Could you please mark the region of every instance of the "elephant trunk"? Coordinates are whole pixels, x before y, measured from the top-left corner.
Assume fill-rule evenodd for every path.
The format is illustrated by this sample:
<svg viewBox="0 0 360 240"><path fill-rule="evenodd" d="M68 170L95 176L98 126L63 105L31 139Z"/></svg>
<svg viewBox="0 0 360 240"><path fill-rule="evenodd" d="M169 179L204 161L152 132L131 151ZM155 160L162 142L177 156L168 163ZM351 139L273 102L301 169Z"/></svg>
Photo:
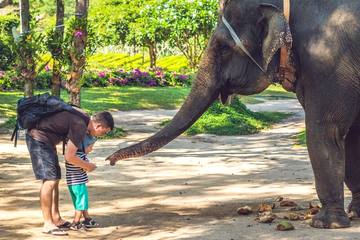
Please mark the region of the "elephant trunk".
<svg viewBox="0 0 360 240"><path fill-rule="evenodd" d="M217 59L215 55L215 51L211 49L210 44L209 44L208 48L203 57L200 64L199 70L190 93L180 109L169 124L154 135L136 144L119 150L109 156L106 160L109 160L111 165L114 165L116 161L123 159L142 156L152 152L162 147L167 144L185 131L203 114L219 95L220 85L216 75L219 73L218 68L221 64L216 63Z"/></svg>

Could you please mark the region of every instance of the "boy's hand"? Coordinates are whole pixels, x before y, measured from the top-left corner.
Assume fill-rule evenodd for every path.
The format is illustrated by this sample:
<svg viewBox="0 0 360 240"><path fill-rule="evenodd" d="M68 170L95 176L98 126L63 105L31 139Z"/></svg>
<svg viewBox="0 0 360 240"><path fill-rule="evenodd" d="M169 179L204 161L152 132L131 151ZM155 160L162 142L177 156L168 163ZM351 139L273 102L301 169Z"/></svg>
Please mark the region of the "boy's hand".
<svg viewBox="0 0 360 240"><path fill-rule="evenodd" d="M98 167L96 165L92 163L88 163L88 165L86 169L85 170L85 171L90 172L96 169Z"/></svg>
<svg viewBox="0 0 360 240"><path fill-rule="evenodd" d="M85 150L86 155L87 154L91 152L92 152L93 148L93 145L95 144L93 144L89 145Z"/></svg>

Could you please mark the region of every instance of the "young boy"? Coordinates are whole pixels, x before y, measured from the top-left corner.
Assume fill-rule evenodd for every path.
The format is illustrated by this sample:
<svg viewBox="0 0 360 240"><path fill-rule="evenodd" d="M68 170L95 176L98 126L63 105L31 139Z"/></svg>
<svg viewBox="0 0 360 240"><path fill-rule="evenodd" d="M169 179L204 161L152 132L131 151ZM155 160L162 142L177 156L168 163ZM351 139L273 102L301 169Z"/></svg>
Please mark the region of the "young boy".
<svg viewBox="0 0 360 240"><path fill-rule="evenodd" d="M75 230L79 230L83 228L92 228L100 226L89 216L88 209L88 193L86 183L88 182L88 178L87 174L85 170L79 167L73 165L66 161L66 177L67 183L69 190L73 203L75 210L75 214L73 222L70 227L70 229ZM87 158L87 154L92 151L92 148L97 138L91 136L88 133L82 143L82 149L78 149L76 155L84 161L89 162L89 159ZM84 221L80 222L82 216L84 217Z"/></svg>

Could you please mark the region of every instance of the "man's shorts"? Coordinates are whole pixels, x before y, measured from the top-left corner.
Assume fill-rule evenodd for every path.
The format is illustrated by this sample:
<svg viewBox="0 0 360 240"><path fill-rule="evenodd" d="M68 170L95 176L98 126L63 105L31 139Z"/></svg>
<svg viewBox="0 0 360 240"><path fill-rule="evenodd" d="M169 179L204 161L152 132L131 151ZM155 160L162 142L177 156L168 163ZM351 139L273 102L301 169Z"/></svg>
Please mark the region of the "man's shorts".
<svg viewBox="0 0 360 240"><path fill-rule="evenodd" d="M68 185L68 187L72 200L75 210L81 211L86 210L88 210L88 192L87 187L85 183L81 184L73 185Z"/></svg>
<svg viewBox="0 0 360 240"><path fill-rule="evenodd" d="M33 169L36 179L47 180L56 180L61 179L61 170L59 164L57 153L55 147L45 143L36 140L27 134L26 135L26 141L27 145L30 155Z"/></svg>

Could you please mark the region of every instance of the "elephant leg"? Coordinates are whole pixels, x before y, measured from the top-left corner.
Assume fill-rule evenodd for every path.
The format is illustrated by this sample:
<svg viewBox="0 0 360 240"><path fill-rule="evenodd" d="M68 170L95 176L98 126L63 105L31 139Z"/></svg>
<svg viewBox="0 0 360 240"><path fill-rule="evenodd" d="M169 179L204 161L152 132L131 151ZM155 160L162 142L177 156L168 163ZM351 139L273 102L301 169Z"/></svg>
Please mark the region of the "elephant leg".
<svg viewBox="0 0 360 240"><path fill-rule="evenodd" d="M340 127L340 124L322 119L318 109L312 110L306 117L307 139L308 150L315 177L316 190L322 205L321 211L313 217L311 226L318 228L342 228L350 226L350 221L344 210L344 197L343 186L345 175L345 143L344 136L347 134L346 127ZM311 112L317 112L315 117L311 115Z"/></svg>
<svg viewBox="0 0 360 240"><path fill-rule="evenodd" d="M346 161L345 166L345 182L347 186L350 190L352 194L352 200L349 206L349 212L353 212L354 216L360 217L360 158L360 126L353 126L349 131L346 137L345 144Z"/></svg>

